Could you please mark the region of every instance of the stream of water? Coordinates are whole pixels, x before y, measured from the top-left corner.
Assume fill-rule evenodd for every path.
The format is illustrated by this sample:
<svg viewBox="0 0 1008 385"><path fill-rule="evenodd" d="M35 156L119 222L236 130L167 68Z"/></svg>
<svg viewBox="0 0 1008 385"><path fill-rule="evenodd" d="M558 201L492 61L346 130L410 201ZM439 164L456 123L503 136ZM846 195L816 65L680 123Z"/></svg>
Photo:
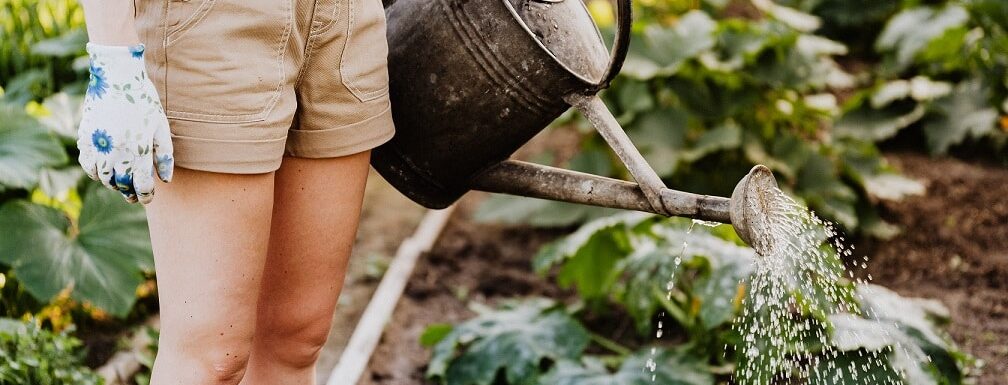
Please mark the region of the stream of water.
<svg viewBox="0 0 1008 385"><path fill-rule="evenodd" d="M831 224L820 219L802 205L776 189L768 214L771 225L769 230L770 248L761 251L755 262L755 270L747 283L748 293L742 305L742 313L734 320L732 328L742 337L736 346L725 346L725 350L740 352L732 383L742 385L813 384L901 385L904 381L890 377L880 378L852 361L839 359L844 353L832 346L827 318L842 313L858 314L860 310L854 285L863 282L845 269L842 259L852 259L853 250L835 230ZM888 359L885 353L858 350L856 354L876 365L882 365ZM677 268L686 252L688 242L684 242L675 261ZM650 359L645 369L651 372L653 382L657 363ZM656 337L662 338L664 325L659 321ZM675 279L673 275L667 287L671 296ZM858 261L861 268L867 267L867 257ZM689 231L697 224L712 225L701 221L694 221ZM886 335L887 330L876 330L877 335Z"/></svg>

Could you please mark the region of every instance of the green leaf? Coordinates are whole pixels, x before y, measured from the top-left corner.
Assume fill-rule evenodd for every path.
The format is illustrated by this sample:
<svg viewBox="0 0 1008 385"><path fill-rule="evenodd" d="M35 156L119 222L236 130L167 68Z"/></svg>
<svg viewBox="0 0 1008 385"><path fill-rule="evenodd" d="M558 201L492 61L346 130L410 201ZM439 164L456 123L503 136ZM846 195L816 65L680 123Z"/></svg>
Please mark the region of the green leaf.
<svg viewBox="0 0 1008 385"><path fill-rule="evenodd" d="M42 127L35 119L28 115L21 109L12 105L0 103L0 192L7 188L30 189L38 183L39 170L43 168L62 165L67 162L68 158L62 145Z"/></svg>
<svg viewBox="0 0 1008 385"><path fill-rule="evenodd" d="M915 343L913 339L893 323L866 319L847 313L840 313L829 316L833 329L831 338L832 344L842 351L852 351L863 350L877 354L883 354L888 352L889 364L897 371L903 373L908 384L921 385L936 385L940 384L928 372L924 367L927 360L927 354Z"/></svg>
<svg viewBox="0 0 1008 385"><path fill-rule="evenodd" d="M49 114L39 117L39 121L52 132L66 139L76 139L77 135L77 131L81 118L81 105L83 98L76 95L72 96L66 93L61 92L52 95L44 100L42 105Z"/></svg>
<svg viewBox="0 0 1008 385"><path fill-rule="evenodd" d="M428 326L420 337L420 341L421 345L427 348L431 348L441 341L453 330L453 326L449 324L439 323L428 325Z"/></svg>
<svg viewBox="0 0 1008 385"><path fill-rule="evenodd" d="M687 161L692 162L698 160L708 155L723 150L738 148L741 144L742 129L732 121L727 121L713 129L704 132L700 137L681 157Z"/></svg>
<svg viewBox="0 0 1008 385"><path fill-rule="evenodd" d="M480 204L473 216L477 222L496 222L510 224L526 224L538 227L560 227L573 225L589 219L604 216L611 213L615 210L564 202L552 201L548 200L499 194L494 194Z"/></svg>
<svg viewBox="0 0 1008 385"><path fill-rule="evenodd" d="M449 385L492 385L500 372L509 384L532 384L541 374L542 363L576 359L581 355L589 342L588 332L560 306L555 305L549 300L537 299L506 305L497 310L487 312L458 325L435 346L426 376Z"/></svg>
<svg viewBox="0 0 1008 385"><path fill-rule="evenodd" d="M0 207L0 230L5 236L0 238L0 261L10 266L30 294L43 301L49 300L65 288L72 287L71 298L86 301L117 316L125 316L135 301L135 289L143 281L142 272L152 267L151 249L145 215L140 207L126 203L118 193L103 188L92 182L84 197L83 207L75 229L65 215L57 210L20 200L11 201Z"/></svg>
<svg viewBox="0 0 1008 385"><path fill-rule="evenodd" d="M889 364L891 352L867 352L863 350L854 350L837 353L819 360L808 382L809 385L863 385L867 383L876 384L904 384L903 379L893 366ZM866 382L869 378L871 382Z"/></svg>
<svg viewBox="0 0 1008 385"><path fill-rule="evenodd" d="M84 52L86 42L89 40L86 31L82 28L76 28L67 31L59 36L37 42L31 48L31 52L37 55L57 57L75 56Z"/></svg>
<svg viewBox="0 0 1008 385"><path fill-rule="evenodd" d="M688 119L688 115L682 110L670 108L661 108L642 112L631 125L627 133L639 149L649 165L661 176L670 176L675 172L682 157L685 144Z"/></svg>
<svg viewBox="0 0 1008 385"><path fill-rule="evenodd" d="M83 170L77 165L70 166L58 169L47 168L42 170L40 175L39 188L46 196L58 199L65 199L69 191L76 188L84 174Z"/></svg>
<svg viewBox="0 0 1008 385"><path fill-rule="evenodd" d="M97 385L103 383L102 379L84 364L84 346L80 340L70 335L71 329L56 333L40 328L41 321L32 319L22 321L0 317L0 383L7 384L56 385L70 384L77 385Z"/></svg>
<svg viewBox="0 0 1008 385"><path fill-rule="evenodd" d="M856 193L846 184L841 181L835 165L829 158L820 154L811 154L799 173L796 188L802 196L806 198L810 207L830 219L837 221L849 230L857 227L858 221L855 208L857 197Z"/></svg>
<svg viewBox="0 0 1008 385"><path fill-rule="evenodd" d="M932 40L944 34L946 30L962 26L969 20L969 14L964 8L958 5L949 5L939 9L925 6L903 10L893 17L887 24L876 41L876 49L882 52L894 52L896 69L901 70L910 65L917 54Z"/></svg>
<svg viewBox="0 0 1008 385"><path fill-rule="evenodd" d="M639 79L649 79L654 77L674 74L684 62L713 47L715 43L713 34L717 26L715 21L703 11L695 10L683 15L673 27L664 27L657 25L648 25L641 36L636 36L631 41L630 51L625 61L622 73L628 76Z"/></svg>
<svg viewBox="0 0 1008 385"><path fill-rule="evenodd" d="M936 114L925 122L924 131L931 152L937 154L945 153L950 146L960 143L968 137L980 138L989 133L993 132L999 115L998 110L990 105L989 96L989 91L980 80L970 80L963 82L956 86L952 94L937 101L932 105Z"/></svg>
<svg viewBox="0 0 1008 385"><path fill-rule="evenodd" d="M919 181L894 173L884 173L866 176L863 182L863 186L868 194L873 198L878 199L892 201L898 201L908 196L917 195L923 195L925 191L924 185Z"/></svg>
<svg viewBox="0 0 1008 385"><path fill-rule="evenodd" d="M602 218L586 223L574 233L542 249L533 259L533 268L541 274L547 272L552 266L561 265L557 278L560 285L566 287L575 286L580 294L587 298L599 298L607 294L609 287L618 275L617 261L630 252L629 230L654 216L646 214L632 212Z"/></svg>
<svg viewBox="0 0 1008 385"><path fill-rule="evenodd" d="M858 285L857 292L864 318L849 314L836 314L829 317L833 327L832 344L842 351L853 351L862 350L884 354L892 368L904 375L908 384L961 384L962 373L955 361L956 349L950 345L949 340L938 327L937 322L946 322L949 316L948 311L940 302L934 300L905 298L883 287L870 284Z"/></svg>
<svg viewBox="0 0 1008 385"><path fill-rule="evenodd" d="M911 101L889 104L879 109L872 108L868 103L846 113L835 123L834 129L838 137L847 138L854 138L862 140L879 141L885 140L894 136L902 129L918 121L925 115L926 109L924 105Z"/></svg>
<svg viewBox="0 0 1008 385"><path fill-rule="evenodd" d="M643 349L626 358L615 372L610 372L601 361L588 356L580 361L561 361L549 372L540 379L538 385L650 385L654 384L673 385L713 385L716 379L707 369L704 357L681 348L676 350L656 349L653 354L651 349ZM649 360L654 362L654 371L648 370Z"/></svg>

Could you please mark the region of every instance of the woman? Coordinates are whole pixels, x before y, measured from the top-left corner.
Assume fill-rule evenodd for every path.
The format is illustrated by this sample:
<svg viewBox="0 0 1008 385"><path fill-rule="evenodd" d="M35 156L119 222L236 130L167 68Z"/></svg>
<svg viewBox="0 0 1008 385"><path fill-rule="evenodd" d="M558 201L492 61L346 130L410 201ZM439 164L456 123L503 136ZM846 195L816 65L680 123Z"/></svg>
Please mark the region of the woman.
<svg viewBox="0 0 1008 385"><path fill-rule="evenodd" d="M80 162L90 177L146 206L159 289L161 332L152 385L180 384L314 384L314 364L327 337L359 219L371 149L391 138L394 131L389 109L384 16L380 0L83 0L90 41L91 77L79 132Z"/></svg>

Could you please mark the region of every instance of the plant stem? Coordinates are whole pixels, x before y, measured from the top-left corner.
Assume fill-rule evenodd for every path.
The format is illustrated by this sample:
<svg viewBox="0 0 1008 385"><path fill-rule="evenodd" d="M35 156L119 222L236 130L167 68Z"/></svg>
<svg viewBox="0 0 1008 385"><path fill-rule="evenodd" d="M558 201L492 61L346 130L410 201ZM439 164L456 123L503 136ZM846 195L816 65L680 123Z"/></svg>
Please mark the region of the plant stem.
<svg viewBox="0 0 1008 385"><path fill-rule="evenodd" d="M633 352L628 348L623 346L616 342L601 335L597 334L593 332L589 332L589 336L591 340L604 348L609 350L622 356L626 356L631 354Z"/></svg>

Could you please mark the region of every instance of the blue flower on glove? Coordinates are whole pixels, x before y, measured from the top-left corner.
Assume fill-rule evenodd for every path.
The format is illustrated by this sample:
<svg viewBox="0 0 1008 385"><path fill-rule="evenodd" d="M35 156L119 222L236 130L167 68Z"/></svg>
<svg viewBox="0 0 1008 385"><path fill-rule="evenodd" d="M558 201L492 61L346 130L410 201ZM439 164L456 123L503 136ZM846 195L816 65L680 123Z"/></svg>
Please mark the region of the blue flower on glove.
<svg viewBox="0 0 1008 385"><path fill-rule="evenodd" d="M132 174L127 172L128 173L118 174L114 175L112 181L114 185L123 195L128 197L136 194L134 187Z"/></svg>
<svg viewBox="0 0 1008 385"><path fill-rule="evenodd" d="M92 63L90 67L90 80L87 89L87 95L99 98L99 99L107 92L108 84L105 78L105 72L103 68L95 65Z"/></svg>
<svg viewBox="0 0 1008 385"><path fill-rule="evenodd" d="M171 175L173 171L173 165L174 161L173 156L169 154L170 155L157 156L157 162L156 162L158 174L163 178L170 179Z"/></svg>
<svg viewBox="0 0 1008 385"><path fill-rule="evenodd" d="M143 58L145 47L143 44L136 44L138 45L129 46L128 49L131 54L133 58L139 59Z"/></svg>
<svg viewBox="0 0 1008 385"><path fill-rule="evenodd" d="M92 142L96 150L99 152L106 154L110 153L113 147L113 140L111 136L109 136L105 130L97 129L92 134Z"/></svg>

